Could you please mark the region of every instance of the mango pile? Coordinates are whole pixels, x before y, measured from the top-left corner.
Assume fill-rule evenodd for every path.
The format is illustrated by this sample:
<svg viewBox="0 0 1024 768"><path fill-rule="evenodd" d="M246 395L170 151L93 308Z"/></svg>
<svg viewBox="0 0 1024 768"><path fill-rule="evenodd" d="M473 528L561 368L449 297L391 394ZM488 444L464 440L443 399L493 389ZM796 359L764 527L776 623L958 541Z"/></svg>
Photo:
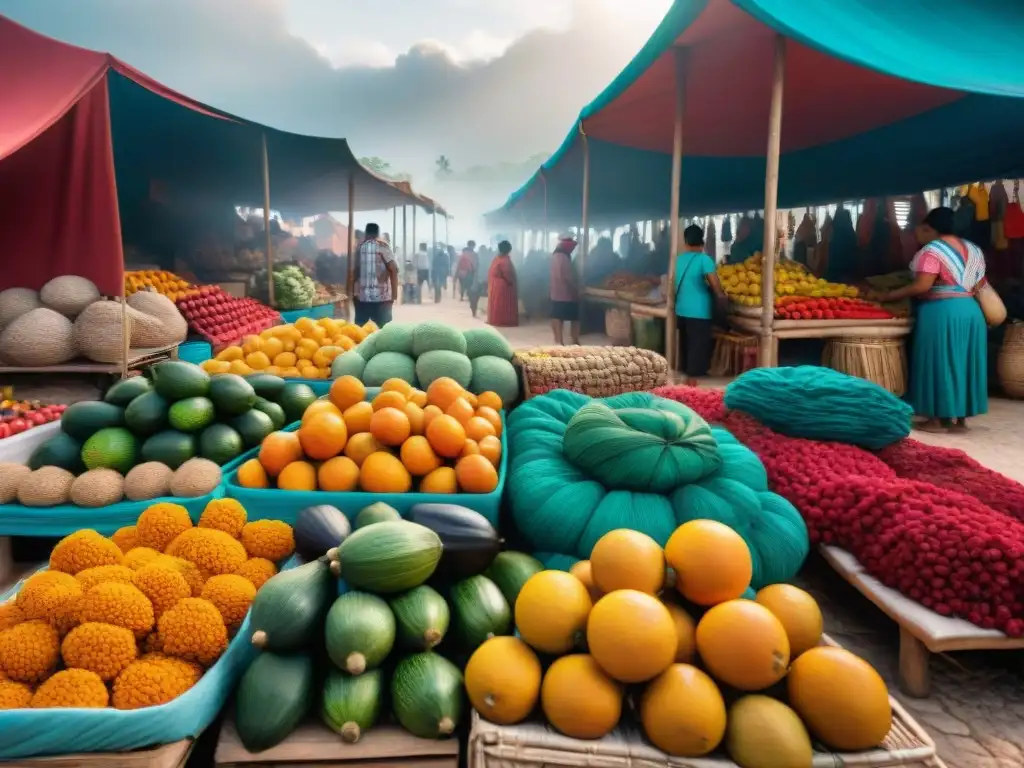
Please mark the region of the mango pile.
<svg viewBox="0 0 1024 768"><path fill-rule="evenodd" d="M774 276L775 284L775 298L794 296L813 298L856 298L859 292L856 287L840 283L832 283L815 276L804 265L788 260L781 260L775 264ZM739 264L723 264L718 267L717 272L723 288L733 303L743 306L761 306L762 256L759 251Z"/></svg>

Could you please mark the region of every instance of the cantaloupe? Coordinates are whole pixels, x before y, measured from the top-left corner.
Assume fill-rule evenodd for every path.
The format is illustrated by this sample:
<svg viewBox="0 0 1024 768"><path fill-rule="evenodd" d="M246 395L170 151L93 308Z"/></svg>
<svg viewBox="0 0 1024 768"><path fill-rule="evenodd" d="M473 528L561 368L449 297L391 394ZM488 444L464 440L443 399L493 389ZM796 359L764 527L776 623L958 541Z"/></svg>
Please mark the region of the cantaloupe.
<svg viewBox="0 0 1024 768"><path fill-rule="evenodd" d="M721 694L714 682L707 674L689 664L672 664L648 685L641 698L640 715L645 733L655 746L670 755L682 757L697 757L705 755L717 748L726 731L726 708Z"/></svg>
<svg viewBox="0 0 1024 768"><path fill-rule="evenodd" d="M213 492L221 482L221 468L213 462L202 458L192 458L183 463L174 473L170 482L170 491L173 496L182 497L197 497L206 495Z"/></svg>
<svg viewBox="0 0 1024 768"><path fill-rule="evenodd" d="M665 560L663 550L654 539L638 531L624 528L610 531L600 538L594 546L590 558L592 578L598 589L605 594L621 589L631 589L655 595L661 591L665 578Z"/></svg>
<svg viewBox="0 0 1024 768"><path fill-rule="evenodd" d="M70 488L69 499L75 505L85 507L102 507L121 502L124 495L124 478L116 471L112 469L99 468L87 471L75 478Z"/></svg>
<svg viewBox="0 0 1024 768"><path fill-rule="evenodd" d="M95 284L87 278L75 275L64 275L53 278L40 289L40 300L47 307L62 314L70 319L74 319L88 306L102 297Z"/></svg>
<svg viewBox="0 0 1024 768"><path fill-rule="evenodd" d="M42 306L37 291L27 288L15 287L0 291L0 330L22 314Z"/></svg>
<svg viewBox="0 0 1024 768"><path fill-rule="evenodd" d="M674 532L665 546L665 559L674 572L676 589L688 600L698 605L709 606L740 597L750 583L753 570L750 552L742 537L726 525L715 521L702 519L685 523Z"/></svg>
<svg viewBox="0 0 1024 768"><path fill-rule="evenodd" d="M715 606L707 611L698 623L695 635L697 651L706 668L717 680L743 691L753 692L766 689L783 678L789 665L790 653L789 642L782 624L767 608L751 600L735 599Z"/></svg>
<svg viewBox="0 0 1024 768"><path fill-rule="evenodd" d="M806 728L795 711L781 702L768 696L758 695L748 695L737 700L729 709L725 740L727 752L740 768L811 768L813 761L813 748Z"/></svg>
<svg viewBox="0 0 1024 768"><path fill-rule="evenodd" d="M56 311L46 308L37 308L20 315L8 324L0 334L0 359L17 366L50 366L65 363L76 356L76 349L73 338L73 327L71 321Z"/></svg>
<svg viewBox="0 0 1024 768"><path fill-rule="evenodd" d="M174 471L162 463L153 461L136 465L126 474L124 482L124 493L127 498L134 501L151 499L169 495L171 479Z"/></svg>
<svg viewBox="0 0 1024 768"><path fill-rule="evenodd" d="M188 328L187 323L173 302L164 295L150 291L139 291L127 298L127 305L141 314L134 317L131 339L131 348L154 348L180 343L186 339Z"/></svg>
<svg viewBox="0 0 1024 768"><path fill-rule="evenodd" d="M577 578L563 571L545 570L533 575L525 582L516 600L514 610L515 623L521 637L531 646L541 652L551 654L563 654L580 644L585 636L588 620L592 607L590 596L586 588Z"/></svg>
<svg viewBox="0 0 1024 768"><path fill-rule="evenodd" d="M786 584L775 584L763 588L756 594L756 601L770 610L782 624L789 640L791 659L820 644L823 630L823 619L821 611L815 599L807 592L797 587Z"/></svg>
<svg viewBox="0 0 1024 768"><path fill-rule="evenodd" d="M519 638L508 636L491 637L477 648L466 665L464 675L466 691L473 706L484 718L500 725L512 725L525 719L535 707L540 693L542 674L540 662L533 650Z"/></svg>
<svg viewBox="0 0 1024 768"><path fill-rule="evenodd" d="M19 503L25 506L36 507L49 507L68 503L71 487L75 478L72 473L60 468L51 466L46 466L32 472L19 483L17 499Z"/></svg>
<svg viewBox="0 0 1024 768"><path fill-rule="evenodd" d="M579 739L599 739L611 732L619 722L622 709L623 689L617 682L608 677L592 657L584 653L560 657L549 668L544 677L541 689L541 701L544 714L550 724L557 730L567 736Z"/></svg>
<svg viewBox="0 0 1024 768"><path fill-rule="evenodd" d="M624 683L637 683L652 679L670 666L674 661L678 646L678 640L673 619L667 608L654 596L634 590L623 589L605 595L594 605L587 622L587 642L591 655L610 676Z"/></svg>
<svg viewBox="0 0 1024 768"><path fill-rule="evenodd" d="M787 678L787 691L790 703L814 736L836 751L853 751L869 749L880 744L891 729L892 715L887 687L878 672L867 662L843 648L820 646L805 652L794 661Z"/></svg>
<svg viewBox="0 0 1024 768"><path fill-rule="evenodd" d="M133 318L138 312L127 307L122 313L122 304L114 301L97 301L85 308L77 317L74 324L74 344L80 354L95 362L110 363L120 362L124 355L123 344L123 321L127 321L129 337L132 331Z"/></svg>
<svg viewBox="0 0 1024 768"><path fill-rule="evenodd" d="M19 486L22 481L32 472L31 468L26 465L12 462L0 462L0 504L7 504L16 500Z"/></svg>

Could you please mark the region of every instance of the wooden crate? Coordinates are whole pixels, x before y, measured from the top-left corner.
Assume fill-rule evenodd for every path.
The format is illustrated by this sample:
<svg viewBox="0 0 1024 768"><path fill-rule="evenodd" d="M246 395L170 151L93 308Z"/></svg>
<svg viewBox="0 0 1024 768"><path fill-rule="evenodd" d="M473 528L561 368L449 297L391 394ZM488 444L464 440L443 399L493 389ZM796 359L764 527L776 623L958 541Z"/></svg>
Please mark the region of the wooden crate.
<svg viewBox="0 0 1024 768"><path fill-rule="evenodd" d="M459 743L457 739L431 740L417 738L398 726L380 725L368 732L355 744L344 743L338 735L320 723L309 722L301 726L281 744L258 754L251 753L242 745L232 718L227 718L224 723L215 752L215 766L227 768L329 768L333 766L348 768L381 768L398 765L402 768L457 768L459 761Z"/></svg>
<svg viewBox="0 0 1024 768"><path fill-rule="evenodd" d="M190 738L171 744L153 748L122 753L90 753L19 759L3 761L4 768L184 768L190 756L194 743Z"/></svg>

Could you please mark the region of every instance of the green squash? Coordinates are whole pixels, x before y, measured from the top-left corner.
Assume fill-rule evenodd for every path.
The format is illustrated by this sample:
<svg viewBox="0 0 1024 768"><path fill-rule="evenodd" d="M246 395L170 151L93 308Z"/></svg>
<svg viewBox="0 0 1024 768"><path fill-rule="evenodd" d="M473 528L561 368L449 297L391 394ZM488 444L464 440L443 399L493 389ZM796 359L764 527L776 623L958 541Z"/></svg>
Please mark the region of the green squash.
<svg viewBox="0 0 1024 768"><path fill-rule="evenodd" d="M423 526L406 521L392 521L373 524L355 531L335 550L329 553L333 560L331 567L333 573L344 580L350 588L380 594L393 594L417 587L433 575L441 556L442 544L436 533Z"/></svg>
<svg viewBox="0 0 1024 768"><path fill-rule="evenodd" d="M423 738L441 738L453 734L463 714L463 676L459 669L444 657L431 651L406 657L396 666L391 683L391 695L393 711L400 724L413 735Z"/></svg>
<svg viewBox="0 0 1024 768"><path fill-rule="evenodd" d="M336 669L331 669L324 684L321 712L323 722L334 731L341 735L343 742L352 743L358 741L362 734L374 726L378 720L384 695L384 673L380 670L372 670L357 676L350 676Z"/></svg>
<svg viewBox="0 0 1024 768"><path fill-rule="evenodd" d="M501 591L509 605L514 607L519 593L523 586L530 577L544 569L544 565L537 559L525 553L512 551L506 551L498 554L483 574L493 581Z"/></svg>
<svg viewBox="0 0 1024 768"><path fill-rule="evenodd" d="M450 593L452 620L452 633L461 648L468 652L472 652L490 637L509 634L512 626L512 612L500 589L487 577L481 575L465 579L452 586Z"/></svg>
<svg viewBox="0 0 1024 768"><path fill-rule="evenodd" d="M407 649L416 651L429 650L440 643L448 629L450 618L449 608L444 598L432 588L426 585L422 585L389 600L389 604L396 620L398 640Z"/></svg>
<svg viewBox="0 0 1024 768"><path fill-rule="evenodd" d="M353 528L357 530L376 523L400 521L402 518L399 512L391 506L383 502L376 502L365 507L357 514L354 523Z"/></svg>
<svg viewBox="0 0 1024 768"><path fill-rule="evenodd" d="M377 596L363 592L353 591L340 596L335 600L328 613L325 625L325 639L327 652L332 662L339 668L353 675L360 675L365 671L379 667L389 654L394 644L396 633L395 618L386 602Z"/></svg>
<svg viewBox="0 0 1024 768"><path fill-rule="evenodd" d="M253 600L250 613L252 634L251 641L258 648L283 653L301 650L307 647L320 629L325 615L336 593L328 562L325 558L276 574L263 585Z"/></svg>
<svg viewBox="0 0 1024 768"><path fill-rule="evenodd" d="M240 739L247 750L254 753L263 751L283 742L304 719L314 696L314 663L306 654L281 655L266 651L255 658L242 677L237 690L236 725Z"/></svg>

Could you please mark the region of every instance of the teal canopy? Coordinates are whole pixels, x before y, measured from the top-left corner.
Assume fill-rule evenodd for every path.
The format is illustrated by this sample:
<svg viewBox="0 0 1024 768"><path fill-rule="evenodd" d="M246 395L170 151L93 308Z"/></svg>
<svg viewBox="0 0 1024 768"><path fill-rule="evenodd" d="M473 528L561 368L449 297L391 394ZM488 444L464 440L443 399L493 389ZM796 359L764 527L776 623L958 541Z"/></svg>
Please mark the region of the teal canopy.
<svg viewBox="0 0 1024 768"><path fill-rule="evenodd" d="M898 0L676 0L660 26L626 69L587 107L557 152L488 219L494 224L541 222L547 209L547 221L578 221L582 210L583 131L590 145L590 221L621 221L668 214L675 101L675 47L685 48L685 90L681 215L695 215L763 208L769 104L776 33L785 36L787 47L778 204L789 208L873 196L909 193L981 179L1024 175L1024 70L1018 62L1024 43L1024 4L993 0Z"/></svg>

